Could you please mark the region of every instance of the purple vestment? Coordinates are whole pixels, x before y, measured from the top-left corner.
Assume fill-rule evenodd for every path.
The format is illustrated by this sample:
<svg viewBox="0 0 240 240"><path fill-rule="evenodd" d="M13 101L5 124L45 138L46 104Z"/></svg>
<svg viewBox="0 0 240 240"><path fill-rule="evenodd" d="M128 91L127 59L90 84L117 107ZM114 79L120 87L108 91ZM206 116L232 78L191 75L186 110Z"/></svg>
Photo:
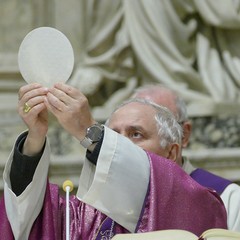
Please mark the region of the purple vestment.
<svg viewBox="0 0 240 240"><path fill-rule="evenodd" d="M227 186L228 186L233 183L231 181L216 175L203 169L197 168L197 169L193 171L190 175L191 177L201 185L206 187L214 189L219 195L221 195Z"/></svg>
<svg viewBox="0 0 240 240"><path fill-rule="evenodd" d="M149 152L151 174L149 188L136 231L137 232L143 232L167 229L180 229L187 230L199 235L204 231L211 228L227 228L227 221L226 212L222 202L218 195L214 192L201 186L196 182L179 167L174 163ZM114 222L104 214L86 204L81 202L73 195L70 201L70 215L71 222L70 229L71 239L76 240L85 239L83 240L101 239L101 232L107 236L111 235L110 228L115 233L124 233L129 232L121 226ZM65 239L65 199L58 194L58 186L51 184L47 184L47 188L43 208L32 228L29 239L32 240L40 239L45 240L58 240ZM14 239L12 233L5 211L4 199L1 200L0 207L0 231L6 240Z"/></svg>

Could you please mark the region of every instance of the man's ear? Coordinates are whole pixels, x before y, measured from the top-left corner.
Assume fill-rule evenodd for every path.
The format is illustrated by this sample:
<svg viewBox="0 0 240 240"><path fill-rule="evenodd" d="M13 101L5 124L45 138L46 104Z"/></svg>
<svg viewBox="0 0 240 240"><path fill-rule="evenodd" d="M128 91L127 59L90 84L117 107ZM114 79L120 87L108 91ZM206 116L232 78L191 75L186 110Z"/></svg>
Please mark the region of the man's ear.
<svg viewBox="0 0 240 240"><path fill-rule="evenodd" d="M192 123L189 121L185 121L185 123L184 121L182 125L183 131L182 146L184 148L186 148L187 147L190 140L190 138L192 130Z"/></svg>
<svg viewBox="0 0 240 240"><path fill-rule="evenodd" d="M169 147L168 154L167 158L177 163L179 162L177 162L180 149L180 148L179 144L175 143L173 145L172 143Z"/></svg>

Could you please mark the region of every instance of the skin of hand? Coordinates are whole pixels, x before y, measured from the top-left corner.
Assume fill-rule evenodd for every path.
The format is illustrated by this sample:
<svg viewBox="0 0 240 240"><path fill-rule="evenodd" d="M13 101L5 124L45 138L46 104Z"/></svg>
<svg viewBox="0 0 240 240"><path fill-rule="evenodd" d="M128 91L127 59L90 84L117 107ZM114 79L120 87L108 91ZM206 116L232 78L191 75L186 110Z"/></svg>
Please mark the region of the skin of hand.
<svg viewBox="0 0 240 240"><path fill-rule="evenodd" d="M90 126L96 123L92 117L90 109L87 98L77 89L71 86L67 85L63 83L56 83L53 87L49 89L45 99L45 104L50 112L55 116L62 127L69 133L80 141L85 137L86 133L86 129Z"/></svg>
<svg viewBox="0 0 240 240"><path fill-rule="evenodd" d="M19 93L18 112L21 117L28 128L29 131L23 148L23 154L27 155L32 156L40 152L44 144L46 135L48 130L48 115L46 105L44 104L44 100L48 90L47 88L43 87L40 84L35 83L29 84L24 86L19 89ZM27 113L24 112L24 104L27 103L32 109Z"/></svg>

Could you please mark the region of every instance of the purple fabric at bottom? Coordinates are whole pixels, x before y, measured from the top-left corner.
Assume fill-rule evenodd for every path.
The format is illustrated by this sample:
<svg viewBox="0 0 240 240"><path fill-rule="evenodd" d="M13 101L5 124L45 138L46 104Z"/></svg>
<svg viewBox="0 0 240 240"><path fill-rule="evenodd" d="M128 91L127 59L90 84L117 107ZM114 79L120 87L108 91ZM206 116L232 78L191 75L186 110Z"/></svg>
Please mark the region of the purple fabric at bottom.
<svg viewBox="0 0 240 240"><path fill-rule="evenodd" d="M189 176L178 166L174 163L157 155L149 153L151 172L149 190L138 225L137 232L145 232L168 229L181 229L189 231L199 235L204 231L211 228L227 228L226 213L225 209L218 195L214 192L201 186ZM70 201L70 239L73 240L85 239L83 240L104 239L109 239L109 235L113 235L116 233L127 233L128 231L118 224L114 222L104 214L92 207L78 200L75 196L71 196ZM42 211L40 213L33 225L29 239L34 240L38 239L45 240L58 240L65 239L65 211L66 205L65 198L59 195L58 186L48 183ZM5 209L4 198L0 203L0 231L5 240L14 240L10 225L8 221Z"/></svg>

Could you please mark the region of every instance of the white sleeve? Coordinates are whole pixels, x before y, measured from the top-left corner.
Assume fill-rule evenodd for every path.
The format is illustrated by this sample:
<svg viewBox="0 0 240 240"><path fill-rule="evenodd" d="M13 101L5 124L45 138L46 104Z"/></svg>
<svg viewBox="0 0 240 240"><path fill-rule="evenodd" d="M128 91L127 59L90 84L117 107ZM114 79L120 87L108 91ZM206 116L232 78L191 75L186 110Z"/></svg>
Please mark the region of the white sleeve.
<svg viewBox="0 0 240 240"><path fill-rule="evenodd" d="M50 156L49 152L50 152L48 143L47 141L46 146L41 159L37 167L31 183L27 187L21 195L17 196L14 193L11 189L10 176L10 171L13 158L13 149L6 164L3 175L4 183L4 195L5 199L6 211L14 236L15 240L28 239L29 234L32 227L33 223L40 212L42 207L45 193L47 178Z"/></svg>
<svg viewBox="0 0 240 240"><path fill-rule="evenodd" d="M84 202L94 207L105 214L130 231L134 232L139 219L148 188L150 173L150 166L148 157L144 150L134 144L128 139L105 127L104 138L96 166L87 160L85 160L80 180L79 187L77 194L78 198Z"/></svg>
<svg viewBox="0 0 240 240"><path fill-rule="evenodd" d="M230 184L224 191L221 195L221 197L224 203L227 212L228 220L227 218L228 224L228 229L231 230L240 232L240 186L239 186L236 184Z"/></svg>

